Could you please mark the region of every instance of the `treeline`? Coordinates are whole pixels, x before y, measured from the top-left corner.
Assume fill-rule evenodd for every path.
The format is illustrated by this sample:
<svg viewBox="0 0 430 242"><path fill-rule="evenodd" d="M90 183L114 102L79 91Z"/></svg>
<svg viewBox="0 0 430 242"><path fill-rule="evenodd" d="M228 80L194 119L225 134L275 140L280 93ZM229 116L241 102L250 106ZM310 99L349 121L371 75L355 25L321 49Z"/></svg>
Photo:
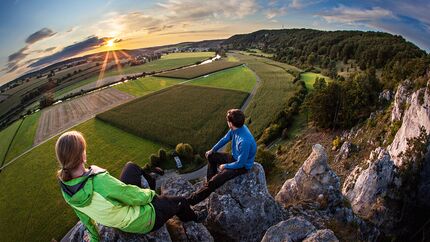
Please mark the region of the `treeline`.
<svg viewBox="0 0 430 242"><path fill-rule="evenodd" d="M377 108L379 94L381 90L381 86L376 77L374 68L364 72L356 73L350 77L343 81L339 81L331 82L327 84L324 79L318 78L314 85L315 90L308 95L305 101L305 107L309 110L310 118L318 126L324 128L349 128L361 121L367 119L372 111Z"/></svg>
<svg viewBox="0 0 430 242"><path fill-rule="evenodd" d="M382 70L381 81L384 86L388 88L395 88L397 83L407 78L413 79L424 74L430 62L430 57L426 52L399 36L378 32L348 31L323 31L308 29L285 29L281 30L262 30L248 34L236 35L223 42L224 48L244 50L251 48L257 48L265 52L274 54L274 59L283 62L304 68L312 66L318 66L327 70L330 76L334 77L337 63L342 62L346 65L350 59L362 70L373 68Z"/></svg>

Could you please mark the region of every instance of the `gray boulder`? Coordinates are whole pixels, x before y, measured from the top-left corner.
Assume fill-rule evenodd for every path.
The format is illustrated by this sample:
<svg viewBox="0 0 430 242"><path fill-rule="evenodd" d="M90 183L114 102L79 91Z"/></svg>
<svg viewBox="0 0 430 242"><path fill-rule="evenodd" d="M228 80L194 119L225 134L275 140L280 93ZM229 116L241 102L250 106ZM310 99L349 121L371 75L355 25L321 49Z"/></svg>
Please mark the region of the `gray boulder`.
<svg viewBox="0 0 430 242"><path fill-rule="evenodd" d="M341 192L347 197L351 204L353 211L361 217L371 221L378 226L385 222L386 222L387 208L384 202L389 193L390 185L392 185L394 180L394 165L387 151L380 147L372 151L372 152L368 161L367 160L368 168L362 168L357 166L345 181Z"/></svg>
<svg viewBox="0 0 430 242"><path fill-rule="evenodd" d="M408 97L410 94L410 82L411 81L407 80L406 81L400 84L399 85L396 92L394 99L394 103L391 115L391 120L392 122L401 120L402 116L403 116L404 108L407 102Z"/></svg>
<svg viewBox="0 0 430 242"><path fill-rule="evenodd" d="M319 230L308 236L303 242L337 242L339 241L332 231L328 229L323 229L325 230Z"/></svg>
<svg viewBox="0 0 430 242"><path fill-rule="evenodd" d="M324 149L320 144L317 144L312 147L312 152L293 178L286 181L276 196L276 201L285 206L293 205L298 202L305 200L319 201L323 205L332 207L337 205L342 202L342 196L340 192L340 182L338 177L327 164L328 156Z"/></svg>
<svg viewBox="0 0 430 242"><path fill-rule="evenodd" d="M127 233L114 228L98 225L101 241L110 242L148 242L170 242L172 241L168 232L165 225L156 231L146 234L137 234ZM72 229L60 242L82 242L85 233L89 233L86 230L84 225L79 221Z"/></svg>
<svg viewBox="0 0 430 242"><path fill-rule="evenodd" d="M267 189L264 171L263 167L259 164L255 163L253 168L247 173L231 180L227 182L213 193L205 200L193 207L196 210L207 210L208 216L204 224L217 241L260 241L267 229L271 226L285 219L286 215L285 211L273 198L269 193ZM185 194L188 195L202 185L200 182L193 187L190 183L179 178L176 179L168 180L162 188L162 194L181 195Z"/></svg>
<svg viewBox="0 0 430 242"><path fill-rule="evenodd" d="M269 228L266 232L261 242L270 242L293 241L291 242L301 241L311 234L317 230L313 224L301 217L294 217L284 221L283 221Z"/></svg>
<svg viewBox="0 0 430 242"><path fill-rule="evenodd" d="M429 88L422 88L412 93L410 100L410 106L405 112L400 129L397 132L391 145L387 148L394 162L397 167L401 167L403 162L402 159L401 154L407 149L408 145L407 140L419 136L420 132L420 128L422 125L429 134L430 132L430 92Z"/></svg>

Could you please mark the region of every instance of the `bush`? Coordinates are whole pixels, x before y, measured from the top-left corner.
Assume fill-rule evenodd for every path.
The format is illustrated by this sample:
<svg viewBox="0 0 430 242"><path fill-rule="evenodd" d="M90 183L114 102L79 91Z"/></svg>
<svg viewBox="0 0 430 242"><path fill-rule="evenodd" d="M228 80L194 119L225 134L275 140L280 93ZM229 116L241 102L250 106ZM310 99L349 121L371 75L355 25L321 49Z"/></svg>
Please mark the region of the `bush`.
<svg viewBox="0 0 430 242"><path fill-rule="evenodd" d="M281 134L282 138L283 139L287 139L288 137L288 129L286 128L285 127L282 131L282 136Z"/></svg>
<svg viewBox="0 0 430 242"><path fill-rule="evenodd" d="M192 161L194 156L194 152L192 147L190 144L184 143L180 143L176 146L175 150L177 154L178 154L180 158L185 160L188 161Z"/></svg>
<svg viewBox="0 0 430 242"><path fill-rule="evenodd" d="M266 146L264 145L259 145L257 149L255 160L261 164L262 164L263 167L266 173L270 172L274 166L274 164L276 156L270 150L266 149Z"/></svg>
<svg viewBox="0 0 430 242"><path fill-rule="evenodd" d="M276 124L271 124L270 126L263 131L263 133L260 138L257 142L259 144L267 144L272 141L278 137L280 130L280 125Z"/></svg>
<svg viewBox="0 0 430 242"><path fill-rule="evenodd" d="M337 137L332 141L332 145L336 150L340 147L341 141L341 140L339 136L335 136Z"/></svg>
<svg viewBox="0 0 430 242"><path fill-rule="evenodd" d="M156 154L152 154L149 159L150 161L149 160L150 167L154 168L155 167L159 166L160 160L160 159Z"/></svg>
<svg viewBox="0 0 430 242"><path fill-rule="evenodd" d="M167 154L165 150L163 149L159 149L158 154L158 155L160 162L165 162L167 159Z"/></svg>

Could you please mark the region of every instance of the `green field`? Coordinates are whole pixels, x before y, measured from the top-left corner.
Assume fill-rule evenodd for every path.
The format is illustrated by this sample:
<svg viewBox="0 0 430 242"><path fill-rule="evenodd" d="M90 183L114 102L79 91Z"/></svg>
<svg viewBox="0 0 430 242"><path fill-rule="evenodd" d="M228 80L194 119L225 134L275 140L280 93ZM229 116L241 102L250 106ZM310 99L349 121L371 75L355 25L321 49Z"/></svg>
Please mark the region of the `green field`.
<svg viewBox="0 0 430 242"><path fill-rule="evenodd" d="M225 114L228 109L240 107L249 93L231 90L187 85L178 85L137 99L127 103L101 114L97 115L98 118L136 135L165 144L172 147L179 143L189 143L198 151L204 151L212 146L223 134L227 128L225 120Z"/></svg>
<svg viewBox="0 0 430 242"><path fill-rule="evenodd" d="M148 94L179 83L183 80L169 78L165 78L148 76L146 77L133 80L115 86L113 87L121 91L128 93L137 97L143 96Z"/></svg>
<svg viewBox="0 0 430 242"><path fill-rule="evenodd" d="M110 71L107 71L103 76L106 77L127 74L133 74L145 72L159 71L172 69L180 67L194 64L199 61L201 61L214 56L215 52L186 52L182 53L175 53L164 55L159 59L142 65L134 66L128 66L121 69L121 71L117 70L116 68ZM76 83L58 91L54 95L58 97L79 88L80 87L98 80L99 76L95 74L95 76L82 81Z"/></svg>
<svg viewBox="0 0 430 242"><path fill-rule="evenodd" d="M33 114L25 117L20 128L19 129L11 145L11 147L6 157L6 162L11 160L24 152L32 147L38 124L39 119L42 112L37 112Z"/></svg>
<svg viewBox="0 0 430 242"><path fill-rule="evenodd" d="M332 78L331 80L329 77L319 74L311 72L305 72L300 75L300 79L304 81L306 85L306 88L311 91L315 89L314 88L313 86L315 82L316 77L323 78L325 78L326 82L332 82Z"/></svg>
<svg viewBox="0 0 430 242"><path fill-rule="evenodd" d="M78 220L72 209L63 201L55 174L57 167L54 150L55 137L47 142L35 148L4 169L0 174L0 222L0 241L50 241L54 239L59 241ZM105 168L113 175L118 177L123 166L128 161L134 161L143 167L151 153L155 153L161 146L160 145L125 132L96 119L92 119L73 128L84 133L88 144L87 151L89 164L95 164Z"/></svg>
<svg viewBox="0 0 430 242"><path fill-rule="evenodd" d="M155 76L165 77L185 79L191 79L210 74L215 72L242 65L242 63L238 62L218 61L214 61L214 62L206 64L196 66L182 69L170 71L158 74Z"/></svg>
<svg viewBox="0 0 430 242"><path fill-rule="evenodd" d="M190 84L202 86L217 87L221 88L237 90L245 92L251 92L256 82L256 78L252 71L248 67L243 66L236 67L214 73L207 76L201 77L193 80L186 84Z"/></svg>
<svg viewBox="0 0 430 242"><path fill-rule="evenodd" d="M250 123L248 125L255 136L259 136L263 131L276 117L284 108L289 98L293 96L295 92L299 90L299 84L295 84L291 81L295 78L284 69L287 67L281 67L283 63L281 63L264 58L234 53L233 56L241 61L246 63L261 79L261 84L246 110L245 113L250 119Z"/></svg>
<svg viewBox="0 0 430 242"><path fill-rule="evenodd" d="M5 156L10 144L16 133L18 129L21 124L22 120L18 120L13 123L6 128L1 131L0 132L0 166L2 166Z"/></svg>

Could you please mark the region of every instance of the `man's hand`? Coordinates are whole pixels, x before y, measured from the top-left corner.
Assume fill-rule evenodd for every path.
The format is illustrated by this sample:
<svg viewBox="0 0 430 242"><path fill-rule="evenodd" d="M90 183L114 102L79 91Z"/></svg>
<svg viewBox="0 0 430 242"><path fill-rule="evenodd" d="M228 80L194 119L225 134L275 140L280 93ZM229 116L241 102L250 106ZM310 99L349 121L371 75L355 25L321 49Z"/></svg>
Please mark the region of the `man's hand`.
<svg viewBox="0 0 430 242"><path fill-rule="evenodd" d="M222 163L219 167L219 168L221 171L225 169L225 165L223 164Z"/></svg>
<svg viewBox="0 0 430 242"><path fill-rule="evenodd" d="M213 152L212 148L211 150L207 151L205 154L206 159L208 159L208 156L213 153Z"/></svg>

